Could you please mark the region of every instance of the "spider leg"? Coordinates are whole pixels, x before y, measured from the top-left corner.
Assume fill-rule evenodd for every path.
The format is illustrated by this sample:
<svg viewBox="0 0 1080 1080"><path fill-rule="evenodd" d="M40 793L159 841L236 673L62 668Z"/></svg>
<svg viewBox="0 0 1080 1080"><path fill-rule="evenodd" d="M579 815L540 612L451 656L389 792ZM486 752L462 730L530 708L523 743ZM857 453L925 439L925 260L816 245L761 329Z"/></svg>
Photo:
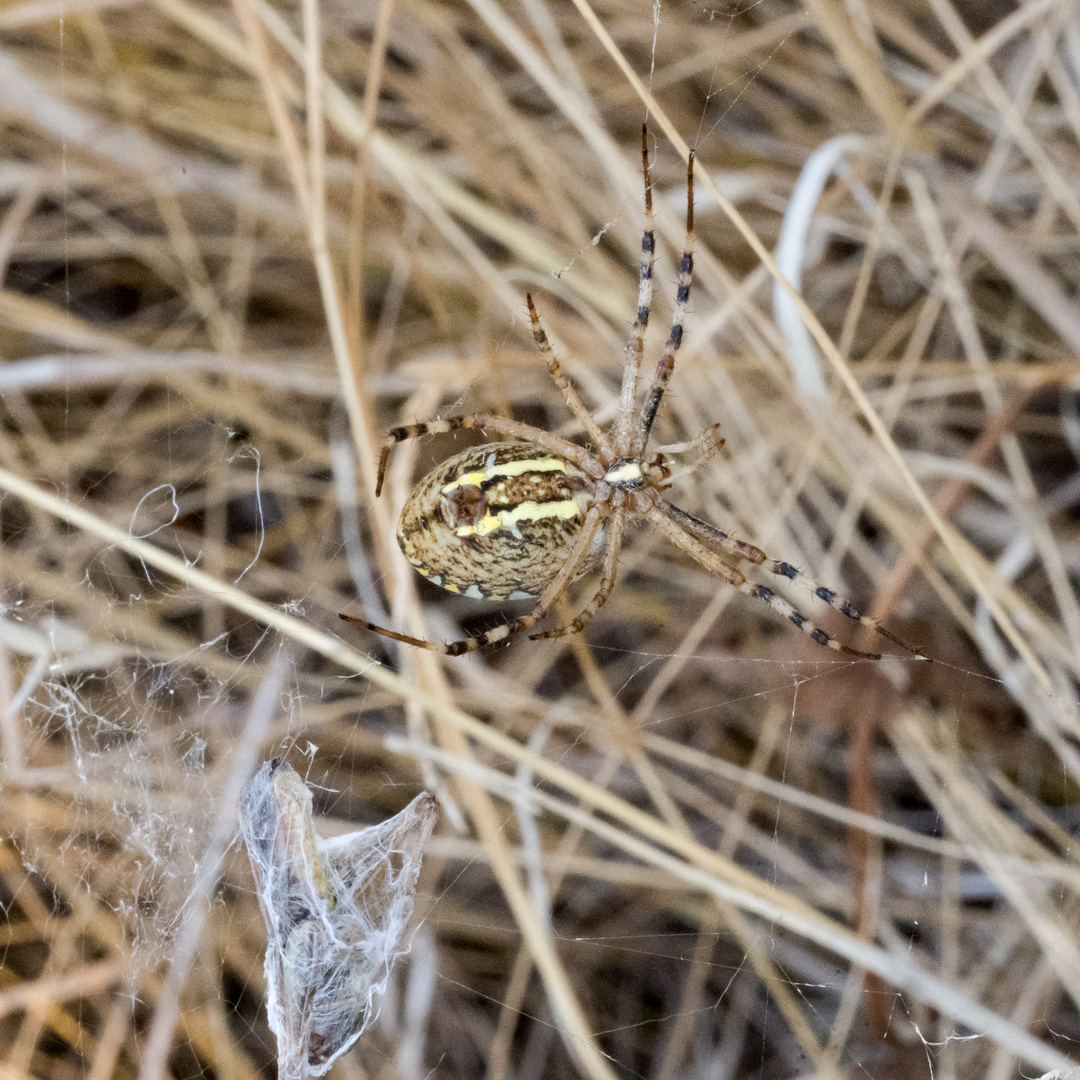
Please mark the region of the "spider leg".
<svg viewBox="0 0 1080 1080"><path fill-rule="evenodd" d="M663 396L674 369L675 358L683 336L683 321L687 311L693 272L693 173L695 156L692 150L688 159L687 182L687 196L688 200L685 247L680 263L675 307L670 335L657 366L652 385L641 412L639 427L632 455L640 457L648 440L649 435Z"/></svg>
<svg viewBox="0 0 1080 1080"><path fill-rule="evenodd" d="M644 347L644 339L650 317L653 282L653 268L655 256L655 237L653 223L653 207L647 139L647 125L642 124L642 167L644 186L646 225L641 244L638 300L636 316L626 347L623 379L620 400L619 419L614 434L618 456L627 456L631 447L629 424L633 414Z"/></svg>
<svg viewBox="0 0 1080 1080"><path fill-rule="evenodd" d="M669 453L674 452L695 454L692 459L668 477L668 485L684 476L691 474L701 467L721 450L725 444L725 440L714 435L720 425L715 423L703 431L690 442L659 448L658 453Z"/></svg>
<svg viewBox="0 0 1080 1080"><path fill-rule="evenodd" d="M542 355L548 363L549 371L552 381L562 393L569 409L583 426L589 437L598 449L607 448L607 439L589 411L585 407L571 381L563 372L538 315L531 294L526 293L526 298L535 341Z"/></svg>
<svg viewBox="0 0 1080 1080"><path fill-rule="evenodd" d="M615 511L609 524L604 563L600 581L597 591L582 611L567 625L530 635L531 640L559 637L579 633L606 602L615 584L617 566L620 553L626 513L624 509L620 508Z"/></svg>
<svg viewBox="0 0 1080 1080"><path fill-rule="evenodd" d="M697 434L692 440L663 445L656 448L657 452L667 455L672 454L695 454L692 464L695 468L704 454L705 461L726 444L723 438L717 439L715 433L720 428L720 423L714 423Z"/></svg>
<svg viewBox="0 0 1080 1080"><path fill-rule="evenodd" d="M504 640L513 634L530 628L543 618L557 598L566 589L589 550L604 515L601 507L593 506L588 510L571 554L553 579L546 587L529 613L494 627L483 634L449 643L433 642L408 636L344 614L338 616L343 620L365 628L385 637L427 650L451 656L457 656L476 651L488 645Z"/></svg>
<svg viewBox="0 0 1080 1080"><path fill-rule="evenodd" d="M550 433L529 425L503 417L490 414L477 413L392 428L385 439L380 456L375 495L380 496L391 451L397 443L429 434L441 434L463 429L476 429L509 435L542 446L555 454L573 462L587 474L600 478L603 472L598 473L592 457L585 449Z"/></svg>
<svg viewBox="0 0 1080 1080"><path fill-rule="evenodd" d="M881 654L863 652L842 643L819 627L780 596L766 586L750 583L740 571L724 562L719 555L701 543L682 527L668 511L675 509L668 504L655 504L644 511L644 515L676 546L685 551L703 566L742 593L763 601L809 636L815 643L844 654L864 659L881 660Z"/></svg>
<svg viewBox="0 0 1080 1080"><path fill-rule="evenodd" d="M919 648L911 645L887 629L878 621L859 612L850 601L838 596L834 590L821 586L790 563L773 559L757 547L735 539L711 525L696 518L675 506L667 504L667 514L684 528L702 538L716 543L730 554L764 568L778 576L804 586L835 610L857 623L872 630L899 647L922 659L929 659Z"/></svg>

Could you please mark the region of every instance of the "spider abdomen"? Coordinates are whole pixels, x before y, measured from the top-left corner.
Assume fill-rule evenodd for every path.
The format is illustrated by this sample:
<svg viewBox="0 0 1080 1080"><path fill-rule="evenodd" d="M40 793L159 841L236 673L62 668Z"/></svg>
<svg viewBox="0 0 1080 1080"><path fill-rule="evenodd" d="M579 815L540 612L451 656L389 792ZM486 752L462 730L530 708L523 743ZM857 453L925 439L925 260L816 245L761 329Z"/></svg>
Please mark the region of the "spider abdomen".
<svg viewBox="0 0 1080 1080"><path fill-rule="evenodd" d="M569 558L586 513L593 500L593 483L575 464L541 447L522 443L497 443L475 446L444 461L418 483L402 510L397 531L399 544L408 561L434 584L469 597L501 600L537 597ZM600 534L579 573L595 567L602 549Z"/></svg>

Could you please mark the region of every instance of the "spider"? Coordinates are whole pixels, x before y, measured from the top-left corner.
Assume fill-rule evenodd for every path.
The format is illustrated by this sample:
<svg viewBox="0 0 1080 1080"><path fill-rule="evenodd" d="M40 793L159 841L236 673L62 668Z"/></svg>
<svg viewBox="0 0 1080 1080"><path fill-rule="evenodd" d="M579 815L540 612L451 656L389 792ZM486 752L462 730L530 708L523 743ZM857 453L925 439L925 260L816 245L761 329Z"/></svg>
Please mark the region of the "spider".
<svg viewBox="0 0 1080 1080"><path fill-rule="evenodd" d="M629 523L647 520L675 545L728 585L765 603L821 645L850 656L879 660L882 654L861 652L832 637L765 584L751 582L733 562L762 568L779 577L805 586L838 612L921 658L926 657L828 588L816 584L789 562L781 561L674 506L664 496L672 475L664 454L645 449L682 341L693 271L693 152L688 160L686 242L680 261L672 327L642 405L637 405L646 330L650 316L655 246L647 128L643 126L641 147L646 224L641 247L637 315L629 336L617 418L603 431L561 369L530 295L525 296L534 339L553 381L594 446L592 451L541 429L497 415L474 414L392 428L380 456L376 494L380 495L391 449L403 440L473 428L521 440L481 444L447 459L416 484L402 511L397 530L399 544L409 562L433 584L474 599L510 600L536 598L531 611L477 635L447 644L418 639L343 614L342 619L406 644L452 656L469 653L534 627L575 580L600 565L600 583L591 599L570 623L530 635L532 641L580 632L609 597L614 585L623 536ZM692 469L723 445L712 427L691 445L700 451Z"/></svg>

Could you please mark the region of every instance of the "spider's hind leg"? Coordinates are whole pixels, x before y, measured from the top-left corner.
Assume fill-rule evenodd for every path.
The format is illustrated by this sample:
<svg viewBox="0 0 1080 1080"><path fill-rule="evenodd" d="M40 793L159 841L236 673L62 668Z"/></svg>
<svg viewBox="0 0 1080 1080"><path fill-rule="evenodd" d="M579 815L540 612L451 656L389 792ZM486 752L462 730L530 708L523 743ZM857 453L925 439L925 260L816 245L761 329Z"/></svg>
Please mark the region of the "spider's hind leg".
<svg viewBox="0 0 1080 1080"><path fill-rule="evenodd" d="M573 462L588 474L598 477L602 475L602 469L585 449L555 435L526 424L493 414L475 413L392 428L387 435L380 454L375 495L380 497L390 453L399 442L417 438L427 434L442 434L464 429L475 429L486 432L492 431L542 446L553 453Z"/></svg>
<svg viewBox="0 0 1080 1080"><path fill-rule="evenodd" d="M841 597L833 590L819 584L790 563L772 558L755 546L735 539L718 529L669 504L669 515L686 529L703 540L714 542L736 557L763 568L778 576L805 587L835 610L858 624L874 631L882 637L920 659L930 659L917 647L911 645L885 627L877 620L863 614L848 600Z"/></svg>
<svg viewBox="0 0 1080 1080"><path fill-rule="evenodd" d="M530 628L542 617L531 613L509 622L503 623L480 635L448 643L434 642L409 636L345 614L339 614L339 619L361 627L387 638L419 648L450 656L459 656L482 649L486 646L504 640L513 634Z"/></svg>
<svg viewBox="0 0 1080 1080"><path fill-rule="evenodd" d="M587 513L572 551L558 572L545 588L530 612L496 626L480 635L462 639L449 643L434 642L409 636L345 614L338 614L342 620L362 627L385 637L419 648L450 656L458 656L477 651L489 645L503 641L516 633L529 629L546 616L553 603L565 590L586 557L598 530L603 516L600 508L593 506Z"/></svg>
<svg viewBox="0 0 1080 1080"><path fill-rule="evenodd" d="M604 564L600 582L596 592L584 609L568 624L531 635L532 640L560 637L581 632L596 613L606 602L614 586L625 521L625 511L620 509L615 511L608 527Z"/></svg>

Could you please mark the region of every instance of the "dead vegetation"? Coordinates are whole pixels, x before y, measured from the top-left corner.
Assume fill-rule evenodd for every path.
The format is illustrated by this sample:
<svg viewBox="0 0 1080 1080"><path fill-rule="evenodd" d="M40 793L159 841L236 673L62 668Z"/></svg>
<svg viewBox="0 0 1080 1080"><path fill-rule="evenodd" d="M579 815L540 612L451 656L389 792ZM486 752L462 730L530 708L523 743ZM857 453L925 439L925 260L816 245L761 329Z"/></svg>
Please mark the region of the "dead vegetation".
<svg viewBox="0 0 1080 1080"><path fill-rule="evenodd" d="M0 1080L274 1076L262 971L263 931L228 792L258 761L283 752L312 785L326 833L389 817L427 785L443 806L420 883L421 930L372 1030L334 1069L334 1077L460 1078L1012 1077L1065 1069L1080 1033L1079 879L1072 810L1079 778L1080 372L1080 19L1067 1L819 0L720 5L651 4L393 0L299 4L23 0L0 9L0 510L4 615L0 624ZM445 438L402 447L381 501L372 500L378 444L389 425L464 411L497 411L580 438L531 343L523 293L532 290L567 370L600 418L611 415L633 306L643 214L636 153L649 88L660 263L650 356L659 352L686 212L680 138L699 154L697 261L687 337L657 428L659 443L680 443L718 422L726 451L674 489L678 503L837 587L935 659L842 663L644 532L630 539L616 590L583 639L528 643L448 661L340 630L340 610L446 641L492 624L498 612L428 587L406 568L393 543L394 515L416 475L463 443ZM811 329L762 261L779 250L786 274L799 273ZM835 633L860 638L791 594Z"/></svg>

